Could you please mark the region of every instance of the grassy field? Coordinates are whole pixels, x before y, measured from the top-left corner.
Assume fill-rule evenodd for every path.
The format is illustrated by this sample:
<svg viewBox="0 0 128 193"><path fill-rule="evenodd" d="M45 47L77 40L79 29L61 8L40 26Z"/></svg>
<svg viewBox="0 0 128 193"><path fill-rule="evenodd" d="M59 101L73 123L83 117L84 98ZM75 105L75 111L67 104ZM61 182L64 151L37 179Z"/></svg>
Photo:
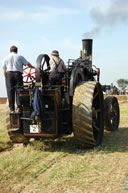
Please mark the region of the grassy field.
<svg viewBox="0 0 128 193"><path fill-rule="evenodd" d="M103 146L98 148L92 149L81 149L76 146L72 135L55 140L43 141L37 141L32 144L25 147L21 145L12 145L9 141L6 129L6 106L1 104L0 107L0 120L1 124L0 129L0 193L119 193L123 192L123 187L125 183L126 179L128 175L128 144L128 103L124 102L120 102L120 109L121 117L119 131L111 133L109 132L105 132L104 137ZM128 191L128 185L127 182L124 193Z"/></svg>

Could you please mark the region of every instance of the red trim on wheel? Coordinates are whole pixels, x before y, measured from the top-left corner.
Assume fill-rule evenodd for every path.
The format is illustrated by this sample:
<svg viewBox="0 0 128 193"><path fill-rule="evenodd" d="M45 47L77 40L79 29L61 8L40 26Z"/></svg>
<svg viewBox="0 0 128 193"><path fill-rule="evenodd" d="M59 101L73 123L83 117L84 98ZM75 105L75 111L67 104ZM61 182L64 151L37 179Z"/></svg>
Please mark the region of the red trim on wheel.
<svg viewBox="0 0 128 193"><path fill-rule="evenodd" d="M26 66L23 70L23 73L26 75L23 75L23 82L26 83L33 83L31 82L35 81L39 74L39 72L37 68L32 68L27 66L27 68ZM34 73L33 71L34 69ZM25 78L27 79L24 79Z"/></svg>

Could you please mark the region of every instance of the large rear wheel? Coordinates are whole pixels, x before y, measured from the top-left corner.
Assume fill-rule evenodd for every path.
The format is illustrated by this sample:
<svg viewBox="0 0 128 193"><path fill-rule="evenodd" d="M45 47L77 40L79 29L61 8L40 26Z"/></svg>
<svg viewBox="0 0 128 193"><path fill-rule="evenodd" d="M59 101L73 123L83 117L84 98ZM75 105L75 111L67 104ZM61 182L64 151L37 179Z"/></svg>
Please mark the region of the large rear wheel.
<svg viewBox="0 0 128 193"><path fill-rule="evenodd" d="M104 114L103 116L104 110L104 103L102 89L100 83L95 81L89 81L87 82L83 82L78 86L76 88L74 93L73 102L72 119L73 117L73 128L74 136L77 142L82 145L90 147L94 146L98 146L101 145L103 139L104 127Z"/></svg>

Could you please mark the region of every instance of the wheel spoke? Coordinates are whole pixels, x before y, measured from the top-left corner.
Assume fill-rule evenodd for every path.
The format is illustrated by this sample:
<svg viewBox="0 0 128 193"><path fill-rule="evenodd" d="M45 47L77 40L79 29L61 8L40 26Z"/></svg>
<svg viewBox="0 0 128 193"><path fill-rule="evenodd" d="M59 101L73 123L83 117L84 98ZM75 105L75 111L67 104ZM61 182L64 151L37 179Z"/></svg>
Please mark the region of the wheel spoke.
<svg viewBox="0 0 128 193"><path fill-rule="evenodd" d="M29 75L31 72L31 67L29 70Z"/></svg>
<svg viewBox="0 0 128 193"><path fill-rule="evenodd" d="M33 76L31 76L31 80L35 80L35 77Z"/></svg>
<svg viewBox="0 0 128 193"><path fill-rule="evenodd" d="M27 76L26 82L28 82L29 77Z"/></svg>
<svg viewBox="0 0 128 193"><path fill-rule="evenodd" d="M32 72L31 75L36 73L37 72Z"/></svg>
<svg viewBox="0 0 128 193"><path fill-rule="evenodd" d="M101 111L100 107L99 109L95 109L95 110L97 113L101 112Z"/></svg>
<svg viewBox="0 0 128 193"><path fill-rule="evenodd" d="M94 124L93 127L96 128L96 129L99 133L100 130L101 129Z"/></svg>
<svg viewBox="0 0 128 193"><path fill-rule="evenodd" d="M45 61L44 59L42 66L43 68Z"/></svg>
<svg viewBox="0 0 128 193"><path fill-rule="evenodd" d="M95 93L95 95L93 97L93 102L97 96L98 96L99 92Z"/></svg>
<svg viewBox="0 0 128 193"><path fill-rule="evenodd" d="M24 70L24 73L28 74L29 73Z"/></svg>

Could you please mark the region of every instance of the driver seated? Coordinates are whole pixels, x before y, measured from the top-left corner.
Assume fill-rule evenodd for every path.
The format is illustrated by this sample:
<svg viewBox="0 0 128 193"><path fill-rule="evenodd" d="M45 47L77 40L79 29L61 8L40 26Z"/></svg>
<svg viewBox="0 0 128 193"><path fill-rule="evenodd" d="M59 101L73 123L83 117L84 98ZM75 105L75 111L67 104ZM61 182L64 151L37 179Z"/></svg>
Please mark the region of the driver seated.
<svg viewBox="0 0 128 193"><path fill-rule="evenodd" d="M52 85L61 85L61 81L63 76L66 71L67 73L67 69L64 62L59 56L59 52L57 50L53 50L51 54L52 57L51 58L49 62L50 66L50 71L48 72L50 72L49 76L49 80Z"/></svg>

